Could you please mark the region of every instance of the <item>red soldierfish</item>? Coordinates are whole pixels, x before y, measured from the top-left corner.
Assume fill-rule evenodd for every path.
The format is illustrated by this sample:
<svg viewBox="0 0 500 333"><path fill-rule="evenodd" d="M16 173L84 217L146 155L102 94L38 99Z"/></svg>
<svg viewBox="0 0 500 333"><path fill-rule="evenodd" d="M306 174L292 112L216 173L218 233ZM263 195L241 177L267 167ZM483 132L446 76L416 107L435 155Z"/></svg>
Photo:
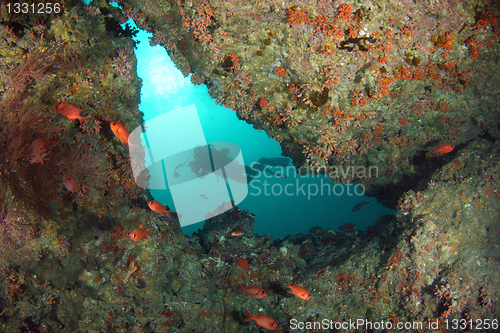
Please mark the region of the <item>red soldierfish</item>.
<svg viewBox="0 0 500 333"><path fill-rule="evenodd" d="M148 202L148 207L149 205L150 209L163 215L164 217L166 212L170 219L171 217L170 212L173 212L173 210L169 210L168 206L166 205L164 205L159 202L155 200L153 200Z"/></svg>
<svg viewBox="0 0 500 333"><path fill-rule="evenodd" d="M262 315L259 311L259 315L256 317L251 314L247 309L246 312L248 316L244 321L256 320L254 326L258 326L262 327L267 330L273 330L271 331L277 330L280 328L278 323L273 318L266 316Z"/></svg>
<svg viewBox="0 0 500 333"><path fill-rule="evenodd" d="M242 284L238 284L240 285L240 290L237 292L246 292L246 295L244 296L250 296L259 299L265 298L268 295L266 291L262 288L257 286L249 285L248 288L245 288Z"/></svg>
<svg viewBox="0 0 500 333"><path fill-rule="evenodd" d="M150 230L146 231L146 228L137 228L129 234L129 236L132 240L137 241L148 238L153 236L149 233L154 229L152 227Z"/></svg>
<svg viewBox="0 0 500 333"><path fill-rule="evenodd" d="M62 102L54 106L53 110L58 109L59 113L71 120L77 119L81 122L84 119L88 119L92 117L90 116L84 117L80 116L80 113L85 110L79 109L75 106L73 104L69 103Z"/></svg>
<svg viewBox="0 0 500 333"><path fill-rule="evenodd" d="M448 153L454 150L455 146L451 144L447 143L446 143L433 150L435 154L439 153L440 155L446 153Z"/></svg>
<svg viewBox="0 0 500 333"><path fill-rule="evenodd" d="M289 292L295 295L301 299L306 300L310 300L311 298L310 293L304 288L300 286L298 286L295 282L295 285L293 287L288 281L288 285L284 286L291 289L287 292Z"/></svg>
<svg viewBox="0 0 500 333"><path fill-rule="evenodd" d="M123 146L126 146L129 142L129 137L130 135L125 126L121 123L114 121L110 122L110 127L112 131L118 139L122 142ZM137 145L130 143L131 147L132 146L137 147Z"/></svg>

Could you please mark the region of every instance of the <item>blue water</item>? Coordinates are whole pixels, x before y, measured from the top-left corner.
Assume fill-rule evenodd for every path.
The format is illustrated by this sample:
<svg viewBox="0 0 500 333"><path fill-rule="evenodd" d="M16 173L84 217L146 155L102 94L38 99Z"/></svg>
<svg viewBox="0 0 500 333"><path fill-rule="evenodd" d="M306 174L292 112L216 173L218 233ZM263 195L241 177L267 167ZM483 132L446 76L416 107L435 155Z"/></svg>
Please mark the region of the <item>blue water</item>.
<svg viewBox="0 0 500 333"><path fill-rule="evenodd" d="M282 238L289 234L306 233L313 226L336 229L346 223L352 223L363 229L373 224L379 216L396 212L376 203L376 199L357 195L348 195L347 191L354 193L354 184L335 187L324 175L305 178L299 178L292 168L288 168L289 178L266 177L262 174L250 183L248 196L238 206L256 215L255 232L259 234L271 233L274 238ZM138 63L138 75L142 78L141 101L139 108L145 115L145 121L178 108L195 104L207 142L232 142L240 147L246 166L263 158L281 157L281 149L278 143L267 136L264 131L258 131L244 121L238 119L234 111L217 105L210 97L205 85L195 86L176 69L164 48L159 46L150 47L148 37L152 35L141 30L135 39L139 41L136 51ZM175 210L169 190L150 190L155 199ZM190 234L202 227L204 222L182 227L183 233ZM371 202L359 211L352 214L353 205L363 201ZM129 24L135 27L133 21L129 19ZM335 191L328 194L326 190ZM358 194L362 190L358 187Z"/></svg>

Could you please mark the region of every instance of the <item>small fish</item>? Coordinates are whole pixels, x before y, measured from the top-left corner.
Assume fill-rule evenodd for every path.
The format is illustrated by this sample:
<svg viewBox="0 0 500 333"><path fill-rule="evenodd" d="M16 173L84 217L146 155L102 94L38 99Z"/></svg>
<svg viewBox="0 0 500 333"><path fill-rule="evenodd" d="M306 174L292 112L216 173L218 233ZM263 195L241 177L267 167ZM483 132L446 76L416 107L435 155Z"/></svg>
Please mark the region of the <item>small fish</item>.
<svg viewBox="0 0 500 333"><path fill-rule="evenodd" d="M151 237L153 236L149 233L154 229L152 227L150 230L146 231L146 228L137 228L129 234L129 236L132 240L137 241L144 239L146 239L149 237L147 236Z"/></svg>
<svg viewBox="0 0 500 333"><path fill-rule="evenodd" d="M247 260L243 258L239 258L237 261L238 266L239 266L244 269L246 269L250 267L248 262Z"/></svg>
<svg viewBox="0 0 500 333"><path fill-rule="evenodd" d="M67 175L64 175L62 178L63 183L65 187L67 190L68 194L70 193L74 193L77 187L77 185L74 179Z"/></svg>
<svg viewBox="0 0 500 333"><path fill-rule="evenodd" d="M365 205L371 203L369 202L361 202L357 204L352 208L352 212L356 212L362 209Z"/></svg>
<svg viewBox="0 0 500 333"><path fill-rule="evenodd" d="M114 121L110 122L110 127L112 131L115 135L122 143L124 147L128 144L129 144L129 139L130 135L125 126L121 123ZM137 145L130 143L131 146L137 147Z"/></svg>
<svg viewBox="0 0 500 333"><path fill-rule="evenodd" d="M287 292L289 292L295 295L301 299L306 300L310 300L311 298L310 294L306 289L302 287L297 285L297 282L293 287L287 280L288 285L284 286L291 289Z"/></svg>
<svg viewBox="0 0 500 333"><path fill-rule="evenodd" d="M169 207L166 205L164 205L159 202L155 200L153 200L148 202L148 207L149 205L150 209L163 215L164 217L166 212L169 218L172 218L170 214L170 212L173 212L173 210L169 210Z"/></svg>
<svg viewBox="0 0 500 333"><path fill-rule="evenodd" d="M200 193L200 197L203 199L209 200L208 199L205 195L201 194Z"/></svg>
<svg viewBox="0 0 500 333"><path fill-rule="evenodd" d="M228 237L237 237L243 235L245 233L243 229L241 227L237 227L235 228L231 231L229 232Z"/></svg>
<svg viewBox="0 0 500 333"><path fill-rule="evenodd" d="M39 162L43 164L43 159L47 154L47 143L43 138L39 138L33 142L30 146L30 150L31 150L28 160L31 164Z"/></svg>
<svg viewBox="0 0 500 333"><path fill-rule="evenodd" d="M259 310L259 315L256 317L251 314L247 309L246 312L248 316L244 321L247 322L245 321L255 320L255 322L254 326L259 326L267 330L272 330L270 331L278 330L280 327L276 320L270 317L262 315Z"/></svg>
<svg viewBox="0 0 500 333"><path fill-rule="evenodd" d="M75 106L72 104L63 102L58 104L53 107L53 111L57 109L60 114L64 116L73 121L73 120L77 119L81 122L82 120L91 118L91 116L84 117L80 116L80 113L85 110L79 109Z"/></svg>
<svg viewBox="0 0 500 333"><path fill-rule="evenodd" d="M454 150L455 146L451 144L447 143L446 143L433 150L435 156L438 152L441 156L441 154L448 153Z"/></svg>
<svg viewBox="0 0 500 333"><path fill-rule="evenodd" d="M246 295L244 296L249 296L259 299L265 298L268 294L263 288L257 286L249 285L248 284L248 288L246 288L241 284L239 284L240 288L241 289L237 292L246 292Z"/></svg>

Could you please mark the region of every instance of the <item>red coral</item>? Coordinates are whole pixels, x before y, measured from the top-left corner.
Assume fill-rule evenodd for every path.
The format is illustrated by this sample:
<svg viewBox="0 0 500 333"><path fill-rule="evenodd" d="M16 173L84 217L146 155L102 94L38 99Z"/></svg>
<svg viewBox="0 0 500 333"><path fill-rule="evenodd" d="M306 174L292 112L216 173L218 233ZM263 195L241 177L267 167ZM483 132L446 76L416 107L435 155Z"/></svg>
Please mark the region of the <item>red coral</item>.
<svg viewBox="0 0 500 333"><path fill-rule="evenodd" d="M351 97L351 101L352 105L358 105L358 106L366 104L368 100L368 96L363 92L356 89L356 90L353 91Z"/></svg>
<svg viewBox="0 0 500 333"><path fill-rule="evenodd" d="M307 23L309 20L307 13L297 8L293 9L291 7L288 11L289 17L288 19L290 26L299 25L303 23Z"/></svg>
<svg viewBox="0 0 500 333"><path fill-rule="evenodd" d="M352 20L351 16L352 12L352 9L349 4L342 4L344 5L340 5L338 9L338 15L340 19L346 19L344 20L350 21Z"/></svg>
<svg viewBox="0 0 500 333"><path fill-rule="evenodd" d="M477 59L480 54L480 48L483 44L483 42L471 37L466 42L466 44L469 50L469 54L473 59Z"/></svg>
<svg viewBox="0 0 500 333"><path fill-rule="evenodd" d="M390 265L393 266L398 265L399 261L403 259L404 257L404 255L399 249L391 258L389 261Z"/></svg>
<svg viewBox="0 0 500 333"><path fill-rule="evenodd" d="M274 70L274 72L277 76L282 77L286 76L287 74L287 73L286 69L282 66L280 67L276 67Z"/></svg>

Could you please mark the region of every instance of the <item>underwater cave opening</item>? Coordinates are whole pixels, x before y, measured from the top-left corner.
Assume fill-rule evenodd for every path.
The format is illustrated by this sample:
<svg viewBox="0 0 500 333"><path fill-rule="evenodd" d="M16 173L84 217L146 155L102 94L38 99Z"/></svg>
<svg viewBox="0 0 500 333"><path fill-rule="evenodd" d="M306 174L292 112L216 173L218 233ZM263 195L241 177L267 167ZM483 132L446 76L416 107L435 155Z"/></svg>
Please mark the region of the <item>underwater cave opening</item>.
<svg viewBox="0 0 500 333"><path fill-rule="evenodd" d="M395 211L378 204L375 198L364 196L364 188L353 184L334 184L324 175L311 175L299 177L289 158L283 157L279 143L268 137L265 132L256 130L253 126L238 118L235 112L217 104L210 96L206 85L195 85L177 69L164 48L160 46L150 46L149 39L151 33L141 30L134 39L138 42L135 52L137 59L137 72L142 81L140 109L143 113L146 124L163 115L194 105L206 144L217 142L231 143L239 147L245 166L253 165L260 160L261 170L257 169L257 175L248 184L246 197L237 205L241 210L245 209L256 216L254 232L258 234L270 233L275 239L300 233L307 233L311 227L319 226L324 229L330 228L335 230L345 224L352 223L362 230L373 225L380 216L387 214L395 214ZM172 140L161 143L165 148L185 144L186 134L191 131L192 123L185 123L163 129L165 135ZM149 190L154 199L177 211L170 185L163 189L153 189ZM181 222L182 230L187 236L203 227L204 220L197 223L186 225ZM200 192L197 202L204 204L209 196ZM163 159L163 175L166 183L170 184ZM189 163L181 163L174 169L174 175ZM130 19L125 23L136 29L135 23ZM340 170L348 173L354 170ZM266 172L262 172L262 167L267 168ZM192 206L199 205L193 201Z"/></svg>

